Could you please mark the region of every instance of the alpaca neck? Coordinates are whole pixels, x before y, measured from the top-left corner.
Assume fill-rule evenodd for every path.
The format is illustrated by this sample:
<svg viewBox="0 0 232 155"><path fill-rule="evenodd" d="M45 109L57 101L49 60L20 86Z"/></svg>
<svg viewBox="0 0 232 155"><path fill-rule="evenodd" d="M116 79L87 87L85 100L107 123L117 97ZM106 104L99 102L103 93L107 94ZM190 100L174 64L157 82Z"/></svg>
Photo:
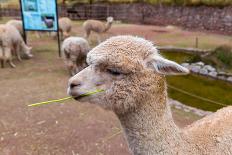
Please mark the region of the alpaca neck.
<svg viewBox="0 0 232 155"><path fill-rule="evenodd" d="M112 24L112 23L107 22L105 25L104 31L102 32L106 32L111 28Z"/></svg>
<svg viewBox="0 0 232 155"><path fill-rule="evenodd" d="M178 154L178 152L181 152L180 146L183 146L184 141L181 134L180 130L175 124L172 118L170 107L166 104L166 96L165 98L154 101L150 103L141 103L139 108L132 112L127 113L122 115L118 115L120 121L123 128L130 148L132 152L136 155L145 154L143 155L152 154Z"/></svg>

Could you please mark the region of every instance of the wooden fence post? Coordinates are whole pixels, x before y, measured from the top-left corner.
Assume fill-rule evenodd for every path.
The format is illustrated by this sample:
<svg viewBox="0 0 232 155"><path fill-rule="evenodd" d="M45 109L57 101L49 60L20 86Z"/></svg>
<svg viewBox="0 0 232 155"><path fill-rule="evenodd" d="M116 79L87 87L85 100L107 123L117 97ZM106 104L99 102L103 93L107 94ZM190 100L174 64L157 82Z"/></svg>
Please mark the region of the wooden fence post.
<svg viewBox="0 0 232 155"><path fill-rule="evenodd" d="M195 48L198 48L198 37L196 37L195 40Z"/></svg>

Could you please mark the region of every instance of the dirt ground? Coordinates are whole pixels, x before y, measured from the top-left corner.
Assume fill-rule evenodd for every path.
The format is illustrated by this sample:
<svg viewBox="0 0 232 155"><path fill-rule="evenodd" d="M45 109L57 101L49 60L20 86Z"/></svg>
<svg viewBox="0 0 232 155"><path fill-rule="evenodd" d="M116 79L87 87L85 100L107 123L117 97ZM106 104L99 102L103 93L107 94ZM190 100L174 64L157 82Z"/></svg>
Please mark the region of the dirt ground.
<svg viewBox="0 0 232 155"><path fill-rule="evenodd" d="M36 39L33 35L29 35L29 43L33 48L34 59L26 60L22 62L15 61L17 68L13 69L8 66L4 69L0 69L0 155L106 155L110 154L115 155L130 155L127 145L121 132L120 123L112 112L104 110L96 106L85 103L80 104L76 101L68 101L63 104L56 104L37 107L27 107L28 104L67 96L66 94L67 82L69 78L68 73L61 58L58 57L56 43L47 37L40 39ZM177 45L182 43L171 36L175 35L180 37L189 36L183 44L183 46L191 44L194 39L195 33L178 30L172 33L172 30L161 27L132 25L122 24L116 24L103 38L109 37L110 35L125 34L130 34L142 36L152 40L157 38L157 43L164 45L174 41ZM183 127L199 118L198 116L175 109L173 109L174 119L180 127ZM223 36L214 40L218 43L227 43L231 41L230 37ZM84 34L79 26L81 23L76 23L72 34ZM209 44L202 44L202 47L206 48L210 46ZM202 42L205 38L204 34L201 34ZM95 38L93 37L89 40L94 43Z"/></svg>

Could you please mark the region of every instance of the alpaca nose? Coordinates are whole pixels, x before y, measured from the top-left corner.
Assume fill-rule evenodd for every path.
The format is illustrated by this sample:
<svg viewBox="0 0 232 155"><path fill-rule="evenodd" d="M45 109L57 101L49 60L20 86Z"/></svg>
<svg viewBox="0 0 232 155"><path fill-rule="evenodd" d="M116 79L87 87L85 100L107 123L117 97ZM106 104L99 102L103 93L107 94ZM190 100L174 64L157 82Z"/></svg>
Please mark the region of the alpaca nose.
<svg viewBox="0 0 232 155"><path fill-rule="evenodd" d="M67 92L67 94L71 96L76 97L81 96L79 95L83 92L80 91L82 84L82 82L81 81L74 78L71 78L69 81Z"/></svg>
<svg viewBox="0 0 232 155"><path fill-rule="evenodd" d="M73 89L75 87L80 87L82 85L80 81L72 81L70 84L70 88Z"/></svg>

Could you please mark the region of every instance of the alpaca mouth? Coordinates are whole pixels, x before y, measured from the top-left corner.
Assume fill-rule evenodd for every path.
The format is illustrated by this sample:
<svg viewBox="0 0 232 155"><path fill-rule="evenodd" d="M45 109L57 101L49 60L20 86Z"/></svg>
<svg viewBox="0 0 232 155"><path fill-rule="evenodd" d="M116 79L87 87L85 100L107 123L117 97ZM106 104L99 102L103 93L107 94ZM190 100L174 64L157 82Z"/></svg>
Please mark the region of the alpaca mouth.
<svg viewBox="0 0 232 155"><path fill-rule="evenodd" d="M72 95L75 100L79 100L83 98L90 97L96 94L105 91L101 89L99 89L92 91L87 91L89 92L79 94L74 96L75 95Z"/></svg>
<svg viewBox="0 0 232 155"><path fill-rule="evenodd" d="M79 100L85 97L88 97L83 95L85 94L83 94L78 96L72 97L76 100Z"/></svg>

